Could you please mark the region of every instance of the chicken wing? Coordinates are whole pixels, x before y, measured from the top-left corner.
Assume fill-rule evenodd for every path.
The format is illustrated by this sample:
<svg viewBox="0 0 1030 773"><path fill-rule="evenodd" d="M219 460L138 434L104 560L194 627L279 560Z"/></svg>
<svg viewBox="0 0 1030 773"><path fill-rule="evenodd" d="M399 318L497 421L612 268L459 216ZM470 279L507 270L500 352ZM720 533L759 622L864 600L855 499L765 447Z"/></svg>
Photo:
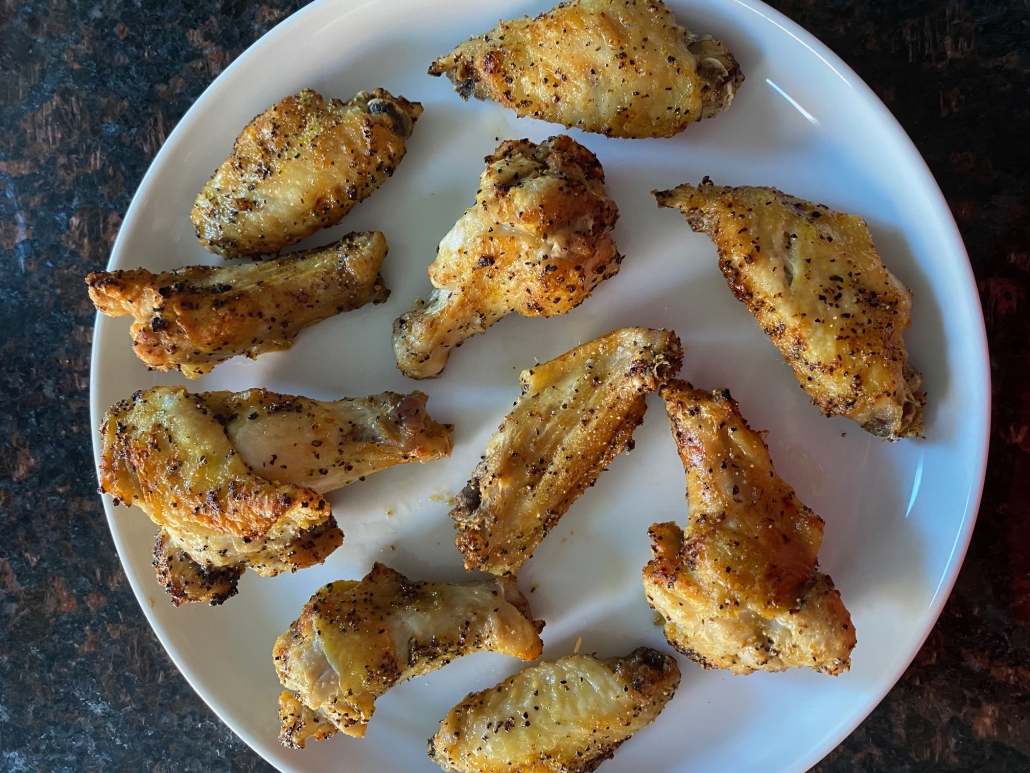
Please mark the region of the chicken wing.
<svg viewBox="0 0 1030 773"><path fill-rule="evenodd" d="M910 365L902 333L911 323L912 293L883 266L863 219L807 202L770 188L715 186L707 179L698 187L688 185L655 193L659 206L679 208L694 231L707 233L717 245L721 269L737 299L742 300L794 370L800 384L826 416L843 415L859 423L866 431L890 441L922 434L925 395L918 391L923 376Z"/></svg>
<svg viewBox="0 0 1030 773"><path fill-rule="evenodd" d="M217 364L239 354L253 358L264 352L288 349L299 331L338 313L385 301L389 295L379 271L387 252L386 240L381 232L351 233L334 244L259 263L219 267L193 266L156 275L144 269L91 273L86 277L90 296L99 311L110 316L133 315L131 330L135 354L150 367L164 371L176 369L192 380L210 372Z"/></svg>
<svg viewBox="0 0 1030 773"><path fill-rule="evenodd" d="M525 117L532 117L609 136L629 138L670 137L682 131L688 124L710 117L727 108L744 76L724 42L691 33L677 24L672 12L659 0L573 0L536 17L501 23L490 32L461 44L449 54L436 60L429 69L430 75L447 75L463 98L491 99Z"/></svg>
<svg viewBox="0 0 1030 773"><path fill-rule="evenodd" d="M591 655L573 654L526 669L493 688L468 695L463 702L449 712L429 746L429 756L445 770L463 773L586 773L612 757L617 748L639 730L654 721L675 692L681 679L675 658L642 646L625 657L601 660Z"/></svg>
<svg viewBox="0 0 1030 773"><path fill-rule="evenodd" d="M223 392L192 394L180 387L159 387L135 395L110 409L103 422L100 473L101 490L112 495L117 503L138 504L161 529L154 554L158 577L177 605L187 601L209 601L215 605L235 594L237 577L248 567L267 577L320 563L344 541L323 494L370 473L407 461L426 461L450 455L452 428L434 422L425 412L425 396L418 392L405 396L392 393L327 403L254 389L238 394Z"/></svg>
<svg viewBox="0 0 1030 773"><path fill-rule="evenodd" d="M556 136L538 145L527 140L505 141L487 161L474 207L469 208L440 244L429 274L435 289L428 300L416 299L414 310L401 316L394 324L393 345L399 369L411 378L434 378L441 374L452 349L513 311L526 316L550 316L567 313L585 300L597 284L617 273L622 259L610 234L619 212L606 192L602 167L591 152L566 136Z"/></svg>
<svg viewBox="0 0 1030 773"><path fill-rule="evenodd" d="M683 356L680 341L673 332L629 327L598 338L521 374L522 396L500 426L450 514L458 530L456 542L468 570L479 568L499 575L516 572L574 502L624 448L632 448L632 433L644 418L645 395L656 390L678 371Z"/></svg>
<svg viewBox="0 0 1030 773"><path fill-rule="evenodd" d="M644 569L644 585L650 605L666 618L665 633L671 645L706 668L724 668L737 674L805 667L836 676L849 668L856 635L848 612L830 578L818 569L817 555L823 536L824 521L798 500L792 488L776 475L762 434L749 428L728 392L694 390L687 382L672 380L661 391L686 474L690 521L684 531L674 523L654 524L650 531L655 556Z"/></svg>
<svg viewBox="0 0 1030 773"><path fill-rule="evenodd" d="M334 226L359 202L368 197L395 170L405 154L404 141L411 135L414 123L422 112L422 106L381 89L358 93L346 103L334 99L327 102L315 91L307 89L284 99L251 121L236 140L232 153L198 195L190 216L203 247L226 258L253 257L276 253L323 228Z"/></svg>
<svg viewBox="0 0 1030 773"><path fill-rule="evenodd" d="M361 582L341 581L328 584L313 596L297 619L275 644L273 657L277 673L286 690L280 697L281 742L286 746L302 749L308 737L326 738L338 731L362 738L375 709L375 700L396 684L435 671L457 657L481 651L495 651L531 662L540 656L542 645L539 635L544 623L531 620L527 602L510 579L494 579L462 585L414 581L378 562Z"/></svg>

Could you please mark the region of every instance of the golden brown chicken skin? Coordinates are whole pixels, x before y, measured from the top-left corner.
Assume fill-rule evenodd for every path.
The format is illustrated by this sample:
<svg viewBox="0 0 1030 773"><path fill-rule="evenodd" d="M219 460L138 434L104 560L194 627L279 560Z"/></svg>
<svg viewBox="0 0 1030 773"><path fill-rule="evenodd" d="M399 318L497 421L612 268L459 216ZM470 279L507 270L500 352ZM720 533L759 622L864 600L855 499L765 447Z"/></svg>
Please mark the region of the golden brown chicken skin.
<svg viewBox="0 0 1030 773"><path fill-rule="evenodd" d="M358 93L346 103L334 99L327 101L315 91L307 89L285 98L251 121L236 140L231 154L196 198L191 217L202 246L226 258L254 257L276 253L323 228L334 226L358 203L366 198L393 173L405 155L405 144L423 107L382 89Z"/></svg>
<svg viewBox="0 0 1030 773"><path fill-rule="evenodd" d="M836 676L849 668L856 635L848 612L830 578L818 569L817 554L822 540L824 523L775 472L762 434L751 429L727 391L697 391L684 381L672 380L661 391L686 475L689 516L685 530L672 523L654 524L650 531L655 556L643 570L644 584L649 604L666 618L665 633L671 645L706 668L727 669L737 674L805 667Z"/></svg>
<svg viewBox="0 0 1030 773"><path fill-rule="evenodd" d="M467 486L458 494L456 507L450 513L458 530L456 541L469 571L478 568L496 574L516 573L562 516L624 448L632 448L632 433L644 418L646 395L662 386L681 367L682 349L679 339L671 331L629 328L615 331L521 373L522 396L499 427Z"/></svg>
<svg viewBox="0 0 1030 773"><path fill-rule="evenodd" d="M387 252L386 240L380 232L352 233L333 244L259 263L218 267L192 266L156 275L144 269L90 273L86 279L91 299L99 311L110 316L133 315L134 321L130 329L135 354L152 369L180 371L189 378L197 378L211 371L218 364L238 354L254 358L260 353L288 349L300 331L338 313L385 301L389 295L379 271Z"/></svg>
<svg viewBox="0 0 1030 773"><path fill-rule="evenodd" d="M538 17L502 22L488 33L461 44L449 54L434 61L428 73L449 76L460 96L494 100L523 117L532 117L609 136L628 138L671 137L691 124L727 108L744 76L724 42L696 35L678 25L671 11L659 0L578 0L561 4Z"/></svg>
<svg viewBox="0 0 1030 773"><path fill-rule="evenodd" d="M322 494L376 471L407 461L427 461L449 455L452 446L451 427L434 422L425 411L425 396L389 394L327 403L254 389L239 394L219 392L192 394L180 387L156 387L111 407L103 421L100 472L101 491L111 494L117 503L138 504L160 528L154 561L159 580L177 605L189 601L220 603L236 593L236 582L246 567L268 577L318 564L342 543L343 537Z"/></svg>
<svg viewBox="0 0 1030 773"><path fill-rule="evenodd" d="M444 770L468 773L588 773L612 756L617 748L639 730L653 722L675 693L680 681L680 671L673 657L642 646L626 656L602 660L587 654L573 654L528 668L495 687L470 695L448 713L435 737L430 740L429 755Z"/></svg>
<svg viewBox="0 0 1030 773"><path fill-rule="evenodd" d="M353 737L363 737L375 708L375 701L394 685L439 669L458 657L481 651L493 651L530 661L537 659L543 647L539 635L544 623L532 620L527 603L511 579L493 579L462 585L415 581L377 562L363 581L338 581L325 586L312 597L297 619L275 644L272 657L281 682L287 689L280 697L281 742L288 747L303 748L308 737L327 738L339 730Z"/></svg>
<svg viewBox="0 0 1030 773"><path fill-rule="evenodd" d="M846 415L873 434L890 441L922 434L925 395L918 391L923 376L910 365L902 334L911 323L912 293L885 268L873 244L864 220L798 199L771 188L715 186L707 179L698 187L688 185L655 193L659 206L679 208L694 231L707 233L718 247L720 267L737 299L742 300L794 370L799 383L826 416Z"/></svg>
<svg viewBox="0 0 1030 773"><path fill-rule="evenodd" d="M428 273L435 289L427 300L417 299L413 310L401 316L394 324L393 346L400 371L414 379L439 377L453 349L513 311L527 317L563 315L583 302L600 282L617 274L622 259L610 234L619 214L605 187L603 169L594 154L567 136L556 136L538 145L527 140L505 141L487 161L475 202L444 238Z"/></svg>

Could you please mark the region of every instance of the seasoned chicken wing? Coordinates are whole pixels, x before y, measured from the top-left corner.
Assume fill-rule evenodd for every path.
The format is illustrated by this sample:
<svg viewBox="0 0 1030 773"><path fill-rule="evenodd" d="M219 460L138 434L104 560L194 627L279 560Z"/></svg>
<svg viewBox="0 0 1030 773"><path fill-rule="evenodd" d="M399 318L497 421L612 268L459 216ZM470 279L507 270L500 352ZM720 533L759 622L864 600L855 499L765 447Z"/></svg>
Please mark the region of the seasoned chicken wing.
<svg viewBox="0 0 1030 773"><path fill-rule="evenodd" d="M574 502L624 448L632 448L632 433L644 418L646 394L656 390L678 371L683 356L680 341L673 332L629 327L612 332L521 373L522 396L500 426L450 514L458 530L456 542L468 570L479 568L499 575L516 572Z"/></svg>
<svg viewBox="0 0 1030 773"><path fill-rule="evenodd" d="M226 258L253 257L276 253L323 228L334 226L359 202L368 197L395 170L405 154L404 141L411 135L414 123L423 111L421 105L380 89L358 93L346 103L334 99L327 102L315 91L307 89L285 98L251 121L236 140L231 154L196 198L191 217L203 247Z"/></svg>
<svg viewBox="0 0 1030 773"><path fill-rule="evenodd" d="M325 586L312 597L297 619L275 644L273 657L277 673L286 690L280 697L281 742L286 746L302 749L308 737L327 738L339 730L350 736L363 737L375 708L375 700L396 684L435 671L460 656L488 650L531 661L539 657L543 646L539 636L544 624L531 619L526 599L518 592L513 579L492 579L463 585L413 581L378 562L362 581L338 581Z"/></svg>
<svg viewBox="0 0 1030 773"><path fill-rule="evenodd" d="M389 295L379 271L387 252L386 240L381 232L351 233L333 244L260 263L217 267L192 266L156 275L144 269L91 273L86 277L90 296L99 311L110 316L133 315L131 330L135 354L150 367L161 370L179 370L189 378L197 378L211 371L215 365L240 354L253 358L264 352L288 349L299 331L338 313L385 301Z"/></svg>
<svg viewBox="0 0 1030 773"><path fill-rule="evenodd" d="M463 98L491 99L525 117L532 117L609 136L630 138L671 137L691 124L727 108L744 76L724 42L692 33L677 25L673 13L659 0L573 0L539 16L501 23L490 32L461 44L449 54L436 60L429 69L430 75L447 75Z"/></svg>
<svg viewBox="0 0 1030 773"><path fill-rule="evenodd" d="M824 521L798 500L792 488L776 475L762 434L750 429L728 392L694 390L687 382L672 380L661 391L686 474L689 521L682 531L674 522L651 526L654 557L644 569L644 585L650 604L666 618L665 635L672 646L706 668L724 668L738 674L806 667L835 676L848 669L856 637L850 616L830 578L818 569L817 555L822 539Z"/></svg>
<svg viewBox="0 0 1030 773"><path fill-rule="evenodd" d="M566 136L556 136L538 145L527 140L505 141L487 161L475 202L444 238L428 273L435 289L427 300L417 299L414 310L401 316L394 324L393 346L400 371L411 378L431 378L440 376L452 349L513 311L525 316L551 316L566 313L584 301L598 283L616 274L622 259L610 234L619 212L606 192L602 167L591 152Z"/></svg>
<svg viewBox="0 0 1030 773"><path fill-rule="evenodd" d="M659 206L680 208L693 230L709 234L720 254L720 266L736 297L744 302L794 370L800 384L826 416L842 415L857 421L866 431L890 441L922 434L925 395L918 391L923 376L910 365L902 333L911 324L912 293L883 266L863 219L807 202L770 188L715 186L707 179L698 187L688 185L655 193Z"/></svg>
<svg viewBox="0 0 1030 773"><path fill-rule="evenodd" d="M642 646L626 656L602 660L590 655L573 654L526 669L493 688L468 695L464 701L449 712L436 736L430 740L429 756L445 770L466 773L586 773L612 757L617 748L639 730L654 721L675 692L680 682L680 671L673 657Z"/></svg>
<svg viewBox="0 0 1030 773"><path fill-rule="evenodd" d="M450 455L452 428L434 422L425 411L425 395L388 393L359 399L322 402L254 389L241 393L219 392L192 394L180 387L158 387L135 395L111 408L103 421L100 472L101 491L111 494L117 503L138 504L161 529L154 554L158 577L177 605L187 601L209 601L215 605L235 594L237 578L248 567L267 577L320 563L344 541L323 494L370 473L407 461L426 461Z"/></svg>

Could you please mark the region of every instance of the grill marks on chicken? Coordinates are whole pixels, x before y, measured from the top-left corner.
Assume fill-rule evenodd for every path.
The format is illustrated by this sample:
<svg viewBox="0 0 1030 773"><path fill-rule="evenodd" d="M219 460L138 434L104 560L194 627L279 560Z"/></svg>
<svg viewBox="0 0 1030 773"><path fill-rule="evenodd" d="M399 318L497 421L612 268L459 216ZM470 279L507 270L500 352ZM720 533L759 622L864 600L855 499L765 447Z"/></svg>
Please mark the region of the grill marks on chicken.
<svg viewBox="0 0 1030 773"><path fill-rule="evenodd" d="M253 257L276 253L323 228L334 226L359 202L368 197L395 170L405 154L405 144L423 107L382 89L358 93L346 103L334 99L327 101L315 91L307 89L285 98L253 120L236 139L231 156L218 169L197 198L190 216L203 247L226 258Z"/></svg>
<svg viewBox="0 0 1030 773"><path fill-rule="evenodd" d="M312 597L299 617L277 641L272 654L281 683L288 689L280 696L281 742L288 747L303 748L308 737L326 738L338 731L362 738L375 708L375 700L397 683L435 671L457 657L480 651L495 651L531 662L540 656L542 622L532 620L526 599L518 592L513 579L494 579L462 585L414 581L378 562L362 582L342 581L327 584Z"/></svg>
<svg viewBox="0 0 1030 773"><path fill-rule="evenodd" d="M466 42L431 64L430 75L447 75L462 98L490 99L522 115L619 138L672 137L692 122L711 117L728 107L744 76L725 43L707 36L698 36L677 25L674 14L659 0L574 0L536 17L502 22L490 32Z"/></svg>
<svg viewBox="0 0 1030 773"><path fill-rule="evenodd" d="M487 161L475 202L443 239L428 273L435 289L427 300L417 299L413 310L401 316L394 324L393 346L400 371L411 378L434 378L441 374L452 349L513 311L529 317L563 315L584 301L598 283L616 274L622 259L610 234L619 212L605 190L603 169L593 153L566 136L556 136L538 145L527 140L505 141Z"/></svg>
<svg viewBox="0 0 1030 773"><path fill-rule="evenodd" d="M650 604L666 618L665 633L671 645L706 668L724 668L738 674L805 666L835 676L848 669L856 637L850 616L830 578L818 569L817 555L823 536L823 520L798 500L792 488L776 475L762 435L749 427L728 392L694 390L687 382L672 380L661 391L686 474L689 521L683 531L674 523L654 524L650 531L655 556L644 569L644 585Z"/></svg>
<svg viewBox="0 0 1030 773"><path fill-rule="evenodd" d="M772 188L714 186L707 178L699 187L684 185L669 191L655 192L659 206L679 208L694 231L707 233L717 245L721 269L737 299L742 300L794 370L800 384L826 416L842 415L857 421L866 431L890 441L922 434L925 395L918 391L923 376L910 365L902 334L911 323L912 293L883 266L863 219L795 198Z"/></svg>
<svg viewBox="0 0 1030 773"><path fill-rule="evenodd" d="M433 422L424 411L426 396L389 394L327 403L254 389L238 394L223 392L192 394L180 387L158 387L135 395L109 409L101 428L102 442L100 469L101 489L120 503L139 505L161 529L154 555L158 577L177 605L187 601L208 601L216 605L235 594L237 577L248 567L267 577L321 563L344 539L322 494L369 473L408 461L426 461L450 455L452 428Z"/></svg>
<svg viewBox="0 0 1030 773"><path fill-rule="evenodd" d="M514 770L541 773L583 773L594 770L638 730L653 722L674 694L680 682L680 673L674 658L644 646L626 656L601 660L592 655L573 654L528 668L495 687L470 695L448 713L435 737L430 740L429 756L445 770L463 773L507 773Z"/></svg>
<svg viewBox="0 0 1030 773"><path fill-rule="evenodd" d="M91 273L86 278L90 296L99 311L110 316L133 315L134 321L130 330L135 354L152 369L179 370L189 378L197 378L211 371L215 365L239 354L254 358L260 353L288 349L300 330L342 312L356 309L370 302L383 303L390 295L379 272L388 249L385 237L380 232L352 233L333 244L260 263L220 267L192 266L156 275L144 269Z"/></svg>
<svg viewBox="0 0 1030 773"><path fill-rule="evenodd" d="M468 570L479 568L498 575L516 572L568 509L623 449L632 447L632 432L641 422L646 409L645 396L665 383L680 367L683 352L679 339L670 331L628 327L598 338L521 374L523 394L498 429L450 514L458 530L456 542Z"/></svg>

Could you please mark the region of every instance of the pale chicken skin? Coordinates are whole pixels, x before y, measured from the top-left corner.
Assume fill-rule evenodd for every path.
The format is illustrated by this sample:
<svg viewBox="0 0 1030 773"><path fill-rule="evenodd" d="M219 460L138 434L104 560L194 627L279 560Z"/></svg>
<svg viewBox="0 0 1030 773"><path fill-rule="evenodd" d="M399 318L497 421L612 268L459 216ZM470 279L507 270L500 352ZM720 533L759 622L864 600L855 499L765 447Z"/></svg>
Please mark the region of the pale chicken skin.
<svg viewBox="0 0 1030 773"><path fill-rule="evenodd" d="M728 392L695 390L686 382L673 380L661 390L686 476L689 517L685 530L673 522L651 525L654 557L642 572L649 604L666 618L665 634L671 645L706 668L727 669L737 674L805 667L836 676L849 668L856 637L851 618L829 576L818 570L817 554L823 537L824 521L798 500L793 490L775 472L762 434L749 428Z"/></svg>
<svg viewBox="0 0 1030 773"><path fill-rule="evenodd" d="M692 33L677 24L673 13L658 0L578 0L561 4L537 17L502 22L490 32L461 44L449 54L436 60L429 69L430 75L448 75L461 97L493 100L524 117L531 117L613 137L634 138L671 137L702 118L709 118L728 107L744 76L724 42Z"/></svg>
<svg viewBox="0 0 1030 773"><path fill-rule="evenodd" d="M469 337L482 332L509 313L547 317L567 313L588 298L595 287L618 272L622 258L610 233L618 217L617 207L607 194L602 166L591 152L566 136L556 136L538 145L527 140L505 141L486 161L475 203L443 239L428 273L435 289L427 300L417 299L414 308L394 322L393 346L400 371L415 379L439 377L453 349Z"/></svg>
<svg viewBox="0 0 1030 773"><path fill-rule="evenodd" d="M405 144L423 107L382 89L358 93L346 103L336 99L326 100L314 90L307 89L285 98L250 122L234 143L232 154L218 169L196 199L191 215L200 243L210 251L228 258L256 257L276 253L323 228L332 227L391 176L405 155Z"/></svg>
<svg viewBox="0 0 1030 773"><path fill-rule="evenodd" d="M718 248L721 269L736 297L745 304L794 370L799 383L826 416L842 415L857 422L863 429L886 440L917 436L923 432L922 375L910 365L902 333L911 324L912 294L882 263L863 219L793 197L771 188L714 186L706 177L700 186L683 185L673 190L655 192L659 206L679 208L694 231L708 233Z"/></svg>
<svg viewBox="0 0 1030 773"><path fill-rule="evenodd" d="M99 311L113 317L132 315L133 352L151 369L178 370L192 380L206 374L220 363L239 354L255 359L260 353L289 349L301 330L339 313L384 302L390 295L379 272L388 249L382 232L350 233L334 244L259 263L217 267L193 266L158 274L142 269L90 273L86 279L90 297Z"/></svg>
<svg viewBox="0 0 1030 773"><path fill-rule="evenodd" d="M626 656L602 660L590 654L573 654L528 668L493 688L470 694L448 713L435 737L430 740L429 755L445 772L476 773L587 773L612 757L616 749L638 731L654 721L675 693L680 681L680 671L673 657L642 646Z"/></svg>
<svg viewBox="0 0 1030 773"><path fill-rule="evenodd" d="M481 651L493 651L531 662L540 656L542 622L532 620L527 603L512 579L494 579L466 584L451 584L415 581L378 562L362 581L338 581L325 586L312 597L298 618L278 640L273 649L274 665L285 690L280 697L281 742L288 747L303 748L308 738L324 739L338 732L362 738L375 709L375 701L396 684L435 671L458 657Z"/></svg>
<svg viewBox="0 0 1030 773"><path fill-rule="evenodd" d="M180 387L158 387L135 395L109 409L101 427L100 489L120 503L137 505L161 528L155 549L155 567L160 581L176 605L195 600L219 604L236 593L236 581L247 567L266 577L319 564L343 542L343 536L323 494L384 468L411 461L429 461L450 455L453 429L432 420L425 411L425 395L385 393L367 398L322 402L255 389L240 393L218 392L192 394Z"/></svg>
<svg viewBox="0 0 1030 773"><path fill-rule="evenodd" d="M644 418L647 394L655 391L679 370L683 353L679 339L671 331L636 328L614 331L520 374L523 394L499 427L450 514L458 530L456 541L468 571L478 568L498 575L516 572L569 508L625 448L632 448L632 433Z"/></svg>

